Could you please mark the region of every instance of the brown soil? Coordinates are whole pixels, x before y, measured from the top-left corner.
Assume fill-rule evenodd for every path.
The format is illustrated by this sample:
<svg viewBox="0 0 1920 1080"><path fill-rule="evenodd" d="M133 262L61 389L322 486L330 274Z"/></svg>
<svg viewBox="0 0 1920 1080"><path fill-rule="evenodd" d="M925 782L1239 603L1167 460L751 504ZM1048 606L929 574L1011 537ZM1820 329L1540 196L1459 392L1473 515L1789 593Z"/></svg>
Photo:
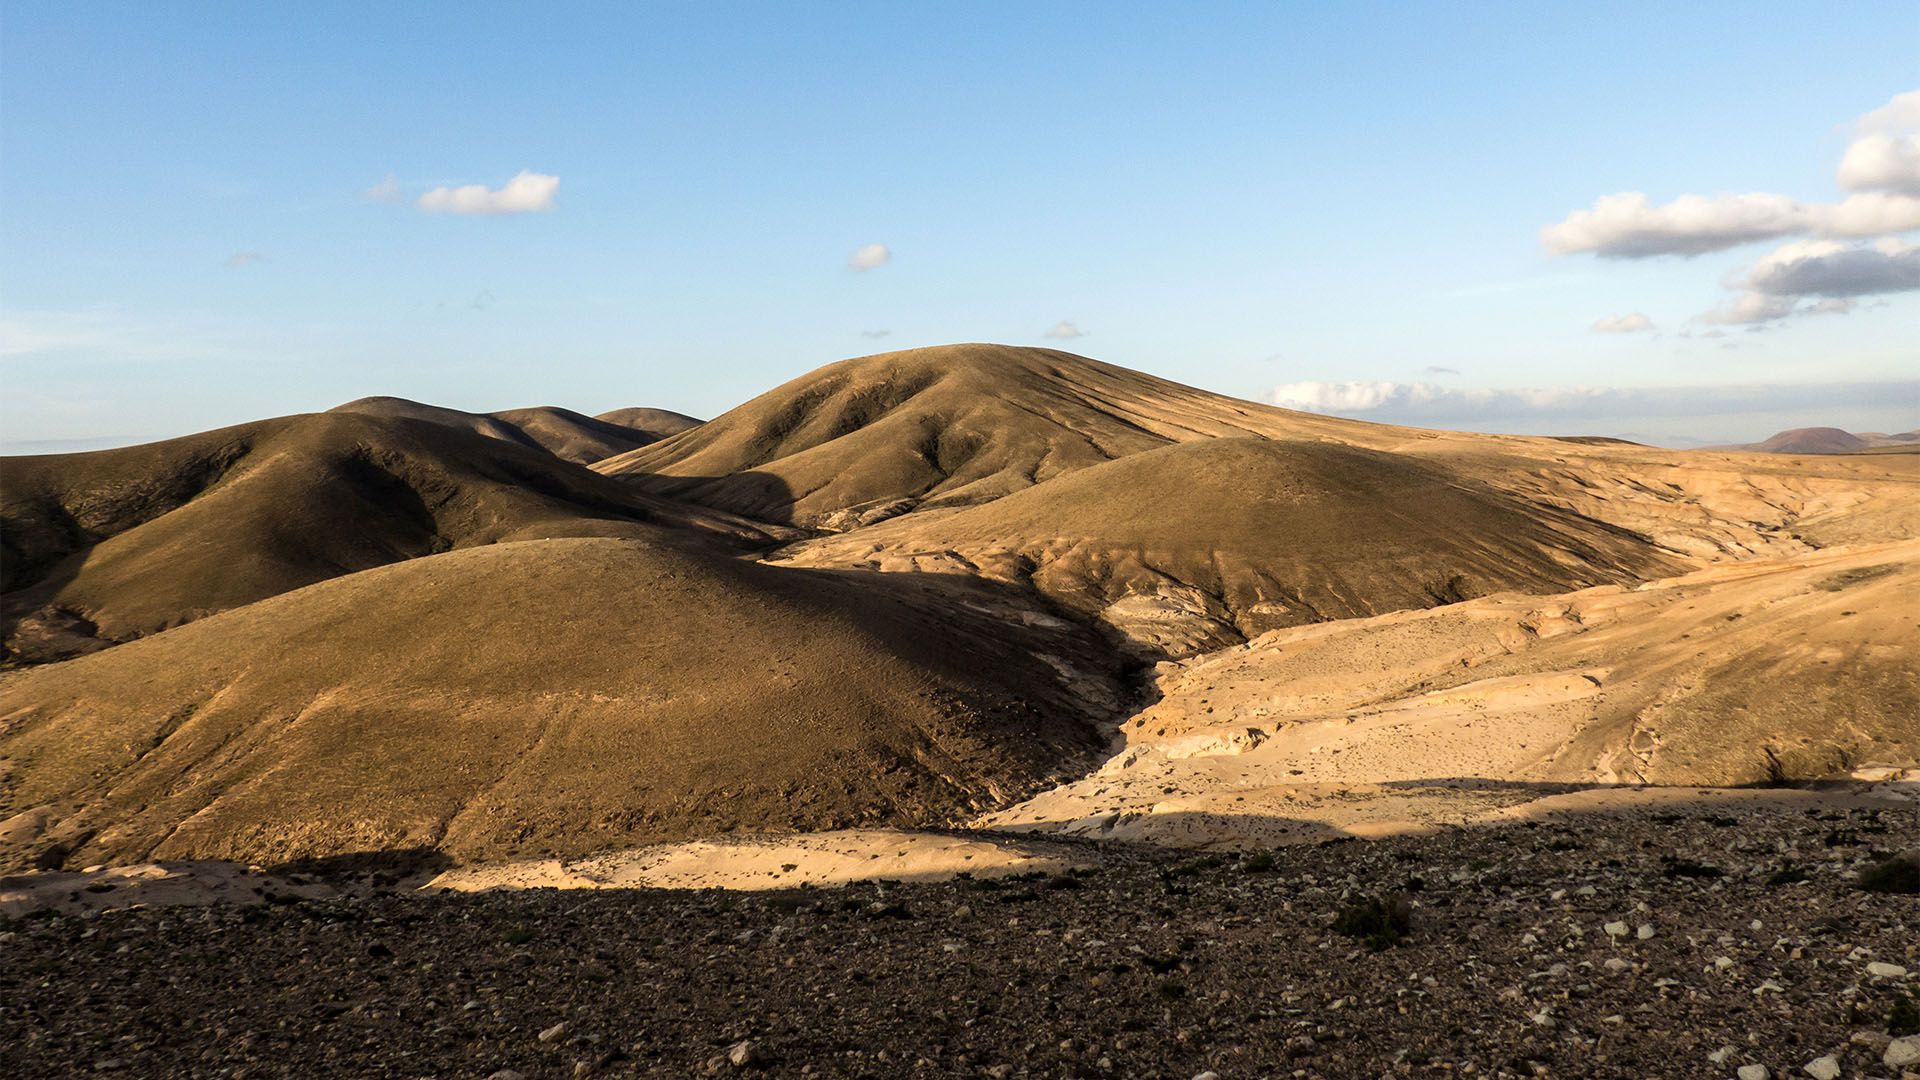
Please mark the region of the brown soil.
<svg viewBox="0 0 1920 1080"><path fill-rule="evenodd" d="M1731 1077L1738 1066L1763 1063L1779 1078L1831 1054L1848 1077L1904 1075L1881 1064L1895 1007L1920 983L1920 897L1861 891L1859 878L1917 826L1911 809L1602 818L1296 848L1265 857L1197 859L1118 845L1072 847L1084 870L1036 877L750 894L626 890L302 899L278 894L265 906L140 910L11 920L0 932L0 1058L15 1075L129 1077L487 1077L506 1069L527 1077L1196 1077L1558 1077L1608 1080ZM1334 928L1344 912L1405 900L1408 935L1368 940Z"/></svg>

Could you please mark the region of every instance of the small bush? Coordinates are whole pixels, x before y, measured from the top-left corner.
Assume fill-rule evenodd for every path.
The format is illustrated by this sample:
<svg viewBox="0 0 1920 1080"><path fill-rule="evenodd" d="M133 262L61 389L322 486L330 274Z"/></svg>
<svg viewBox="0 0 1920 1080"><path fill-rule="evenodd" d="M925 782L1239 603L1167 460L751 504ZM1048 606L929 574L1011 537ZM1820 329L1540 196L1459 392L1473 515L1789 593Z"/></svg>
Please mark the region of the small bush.
<svg viewBox="0 0 1920 1080"><path fill-rule="evenodd" d="M1403 897L1394 895L1382 898L1371 898L1341 910L1331 928L1337 933L1361 941L1369 951L1379 951L1399 943L1411 932L1411 907Z"/></svg>
<svg viewBox="0 0 1920 1080"><path fill-rule="evenodd" d="M1663 873L1670 878L1708 879L1721 877L1725 873L1716 867L1686 859L1667 856L1662 858L1663 866Z"/></svg>
<svg viewBox="0 0 1920 1080"><path fill-rule="evenodd" d="M1895 1000L1889 1011L1886 1027L1888 1033L1896 1038L1920 1034L1920 995L1910 995Z"/></svg>
<svg viewBox="0 0 1920 1080"><path fill-rule="evenodd" d="M1895 855L1862 873L1858 883L1861 889L1872 892L1892 894L1920 894L1920 861Z"/></svg>

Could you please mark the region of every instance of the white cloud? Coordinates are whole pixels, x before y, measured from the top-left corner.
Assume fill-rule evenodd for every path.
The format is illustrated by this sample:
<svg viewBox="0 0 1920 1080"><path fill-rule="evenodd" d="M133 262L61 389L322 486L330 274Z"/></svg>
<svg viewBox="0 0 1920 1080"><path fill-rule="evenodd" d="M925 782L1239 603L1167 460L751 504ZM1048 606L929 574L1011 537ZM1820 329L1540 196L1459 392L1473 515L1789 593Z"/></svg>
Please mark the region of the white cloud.
<svg viewBox="0 0 1920 1080"><path fill-rule="evenodd" d="M1634 258L1665 254L1697 255L1755 241L1796 234L1807 230L1811 222L1805 206L1783 195L1752 193L1711 199L1687 194L1663 206L1653 206L1643 192L1624 192L1597 198L1592 209L1572 212L1564 221L1540 229L1542 242L1557 255L1591 251L1603 257Z"/></svg>
<svg viewBox="0 0 1920 1080"><path fill-rule="evenodd" d="M1855 122L1855 129L1861 132L1913 130L1920 129L1920 89L1897 94L1885 105L1864 114Z"/></svg>
<svg viewBox="0 0 1920 1080"><path fill-rule="evenodd" d="M1050 339L1069 340L1086 336L1086 332L1079 329L1074 323L1062 320L1044 332L1043 336Z"/></svg>
<svg viewBox="0 0 1920 1080"><path fill-rule="evenodd" d="M1436 365L1429 365L1423 369L1423 373L1430 376L1439 375L1459 375L1460 371L1454 368Z"/></svg>
<svg viewBox="0 0 1920 1080"><path fill-rule="evenodd" d="M1649 330L1653 325L1650 318L1645 314L1636 312L1627 315L1603 317L1592 324L1592 329L1599 332L1618 333L1628 333Z"/></svg>
<svg viewBox="0 0 1920 1080"><path fill-rule="evenodd" d="M863 338L878 339L886 337L890 335L891 331L886 329L860 331Z"/></svg>
<svg viewBox="0 0 1920 1080"><path fill-rule="evenodd" d="M1805 310L1805 314L1849 314L1857 305L1857 301L1850 298L1826 298L1818 301Z"/></svg>
<svg viewBox="0 0 1920 1080"><path fill-rule="evenodd" d="M1920 135L1875 133L1863 136L1849 145L1837 169L1836 178L1842 188L1853 191L1883 191L1920 196Z"/></svg>
<svg viewBox="0 0 1920 1080"><path fill-rule="evenodd" d="M248 251L236 253L229 256L224 263L227 267L236 268L264 260L265 256L261 253Z"/></svg>
<svg viewBox="0 0 1920 1080"><path fill-rule="evenodd" d="M554 197L560 182L559 177L523 170L499 189L490 189L478 184L455 187L439 187L426 192L417 200L416 205L421 211L479 215L496 215L548 211L554 208Z"/></svg>
<svg viewBox="0 0 1920 1080"><path fill-rule="evenodd" d="M866 244L855 250L848 258L848 267L857 272L863 272L880 266L890 261L892 253L887 246L880 244Z"/></svg>
<svg viewBox="0 0 1920 1080"><path fill-rule="evenodd" d="M394 174L390 173L381 182L370 187L363 192L363 198L367 201L385 203L398 203L402 200L398 182Z"/></svg>
<svg viewBox="0 0 1920 1080"><path fill-rule="evenodd" d="M1853 195L1838 204L1810 204L1807 208L1812 231L1826 236L1861 237L1882 236L1920 228L1920 198L1899 194L1871 192Z"/></svg>

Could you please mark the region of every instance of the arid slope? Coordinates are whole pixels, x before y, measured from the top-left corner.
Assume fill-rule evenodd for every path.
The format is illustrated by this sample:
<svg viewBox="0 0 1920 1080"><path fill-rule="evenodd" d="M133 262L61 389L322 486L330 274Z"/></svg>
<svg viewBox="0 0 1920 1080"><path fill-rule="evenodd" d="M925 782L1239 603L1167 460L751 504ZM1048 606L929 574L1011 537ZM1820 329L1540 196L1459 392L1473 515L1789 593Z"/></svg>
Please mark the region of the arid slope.
<svg viewBox="0 0 1920 1080"><path fill-rule="evenodd" d="M1362 833L1465 819L1583 785L1733 785L1842 776L1863 765L1920 766L1920 543L1907 543L1718 567L1628 590L1607 586L1550 597L1500 596L1432 610L1275 631L1245 645L1165 668L1159 700L1123 725L1124 742L1100 771L989 819L993 823L1198 846L1247 846L1300 837L1299 822Z"/></svg>
<svg viewBox="0 0 1920 1080"><path fill-rule="evenodd" d="M1682 563L1637 536L1561 510L1526 503L1421 459L1323 441L1222 438L1172 444L1092 466L982 505L954 512L923 511L868 528L791 546L779 554L787 563L966 572L1027 584L1089 615L1098 615L1153 653L1188 656L1279 627L1448 603L1501 591L1555 592L1584 585L1635 581L1681 570Z"/></svg>
<svg viewBox="0 0 1920 1080"><path fill-rule="evenodd" d="M993 591L969 583L772 568L640 540L575 539L494 544L351 574L85 657L0 678L0 815L13 842L5 860L71 864L210 857L264 862L356 852L431 849L461 860L592 850L741 829L811 829L865 823L936 825L1035 791L1072 771L1101 741L1094 725L1118 704L1107 661L1084 630L1022 609L1002 609Z"/></svg>
<svg viewBox="0 0 1920 1080"><path fill-rule="evenodd" d="M270 420L145 446L83 454L7 458L0 465L6 485L0 511L5 547L4 599L0 601L0 633L15 660L43 661L96 649L331 577L444 550L511 539L569 536L661 537L674 526L690 527L734 550L770 539L765 531L721 513L662 501L533 448L432 423L330 412Z"/></svg>
<svg viewBox="0 0 1920 1080"><path fill-rule="evenodd" d="M329 410L393 418L423 420L545 450L566 460L586 464L642 447L700 423L692 418L658 409L622 409L593 418L563 408L548 406L475 414L388 396L357 399Z"/></svg>

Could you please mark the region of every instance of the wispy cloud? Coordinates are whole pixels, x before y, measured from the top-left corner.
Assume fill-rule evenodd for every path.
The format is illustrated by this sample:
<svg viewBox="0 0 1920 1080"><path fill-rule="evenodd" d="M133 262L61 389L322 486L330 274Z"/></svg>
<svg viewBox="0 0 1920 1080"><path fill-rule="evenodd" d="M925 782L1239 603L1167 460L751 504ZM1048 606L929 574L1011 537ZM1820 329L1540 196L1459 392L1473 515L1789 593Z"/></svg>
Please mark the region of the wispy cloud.
<svg viewBox="0 0 1920 1080"><path fill-rule="evenodd" d="M389 173L382 181L366 189L363 194L365 201L396 204L402 201L399 184L394 174Z"/></svg>
<svg viewBox="0 0 1920 1080"><path fill-rule="evenodd" d="M891 331L887 329L861 331L861 336L870 339L877 339L886 337L890 335Z"/></svg>
<svg viewBox="0 0 1920 1080"><path fill-rule="evenodd" d="M1651 319L1643 313L1636 312L1625 315L1602 317L1592 324L1592 329L1599 332L1618 333L1629 333L1650 330L1653 325Z"/></svg>
<svg viewBox="0 0 1920 1080"><path fill-rule="evenodd" d="M479 184L434 188L420 196L415 205L422 211L475 215L502 215L553 210L560 179L556 176L523 170L499 189L491 189Z"/></svg>
<svg viewBox="0 0 1920 1080"><path fill-rule="evenodd" d="M1459 375L1460 371L1454 368L1436 365L1429 365L1423 369L1423 373L1429 376L1446 375Z"/></svg>
<svg viewBox="0 0 1920 1080"><path fill-rule="evenodd" d="M261 253L248 251L235 253L225 258L224 265L230 268L240 267L265 260L265 256Z"/></svg>
<svg viewBox="0 0 1920 1080"><path fill-rule="evenodd" d="M849 257L847 261L849 268L857 272L864 272L878 267L890 261L892 252L885 244L866 244L856 249Z"/></svg>
<svg viewBox="0 0 1920 1080"><path fill-rule="evenodd" d="M1069 340L1086 336L1086 332L1079 329L1074 323L1062 320L1044 332L1043 336L1050 339Z"/></svg>

